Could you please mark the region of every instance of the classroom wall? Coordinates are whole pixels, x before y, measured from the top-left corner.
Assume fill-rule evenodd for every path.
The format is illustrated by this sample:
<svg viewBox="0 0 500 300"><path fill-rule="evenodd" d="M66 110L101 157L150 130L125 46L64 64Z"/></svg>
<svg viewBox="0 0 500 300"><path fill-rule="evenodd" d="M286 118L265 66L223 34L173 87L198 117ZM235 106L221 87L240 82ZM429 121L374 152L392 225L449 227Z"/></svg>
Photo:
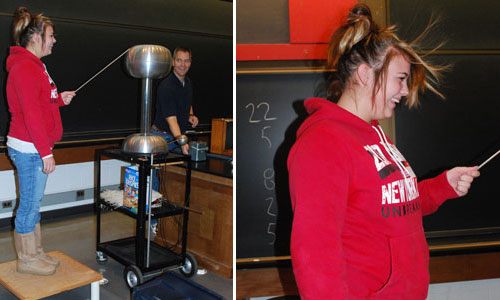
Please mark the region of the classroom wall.
<svg viewBox="0 0 500 300"><path fill-rule="evenodd" d="M5 96L6 69L5 62L10 44L10 26L13 14L18 6L27 6L33 14L42 12L54 21L57 42L54 46L52 54L42 59L60 91L76 89L126 50L135 45L148 44L162 45L173 51L176 46L190 47L194 61L188 74L195 86L194 111L202 124L210 124L212 118L232 117L232 2L225 1L186 0L182 1L168 0L159 1L153 0L110 0L68 1L62 0L44 1L24 0L20 1L0 1L0 146L7 132L9 116ZM63 141L117 137L124 137L139 131L139 123L141 115L141 80L128 76L122 58L110 66L78 92L71 105L61 108L61 115L64 128ZM159 80L153 80L153 102Z"/></svg>

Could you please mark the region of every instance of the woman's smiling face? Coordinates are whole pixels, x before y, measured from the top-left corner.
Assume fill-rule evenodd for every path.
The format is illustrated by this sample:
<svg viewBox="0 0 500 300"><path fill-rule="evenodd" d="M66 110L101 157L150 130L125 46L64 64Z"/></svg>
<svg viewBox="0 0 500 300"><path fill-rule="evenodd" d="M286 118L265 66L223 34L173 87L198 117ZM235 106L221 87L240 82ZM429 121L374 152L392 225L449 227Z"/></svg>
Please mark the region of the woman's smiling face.
<svg viewBox="0 0 500 300"><path fill-rule="evenodd" d="M385 88L383 87L378 90L375 96L375 102L372 111L372 120L380 120L390 118L393 114L394 109L398 103L402 100L403 97L407 96L409 92L408 85L408 77L410 73L410 64L403 55L395 55L389 63L387 70Z"/></svg>

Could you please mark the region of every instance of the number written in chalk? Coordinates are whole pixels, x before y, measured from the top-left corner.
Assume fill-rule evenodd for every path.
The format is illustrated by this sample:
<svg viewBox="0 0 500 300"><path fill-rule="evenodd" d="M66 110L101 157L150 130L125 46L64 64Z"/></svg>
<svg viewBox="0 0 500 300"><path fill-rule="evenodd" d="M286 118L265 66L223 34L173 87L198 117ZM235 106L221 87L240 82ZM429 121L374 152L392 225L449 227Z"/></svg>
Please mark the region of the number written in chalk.
<svg viewBox="0 0 500 300"><path fill-rule="evenodd" d="M254 103L249 103L244 107L251 110L249 118L249 123L258 123L262 121L270 121L275 120L278 118L268 116L270 109L270 104L266 102L262 102L258 104L257 105L256 107ZM263 112L262 116L260 115L262 114L257 112ZM258 117L261 116L260 118Z"/></svg>
<svg viewBox="0 0 500 300"><path fill-rule="evenodd" d="M267 190L274 190L275 186L274 177L274 169L270 168L267 168L263 173L264 181L264 185Z"/></svg>

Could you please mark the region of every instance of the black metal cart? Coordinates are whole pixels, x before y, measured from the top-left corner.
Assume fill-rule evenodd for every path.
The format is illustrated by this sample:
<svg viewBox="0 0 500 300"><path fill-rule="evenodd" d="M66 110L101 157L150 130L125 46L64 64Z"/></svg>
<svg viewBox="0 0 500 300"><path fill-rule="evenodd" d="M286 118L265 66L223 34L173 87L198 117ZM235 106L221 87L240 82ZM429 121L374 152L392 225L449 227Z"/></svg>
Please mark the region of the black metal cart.
<svg viewBox="0 0 500 300"><path fill-rule="evenodd" d="M191 175L191 162L189 157L172 153L138 155L126 153L117 148L96 150L95 156L96 170L96 186L95 193L97 217L96 258L99 263L107 262L108 255L125 266L124 277L127 284L130 288L140 285L146 280L162 274L164 271L178 268L183 275L190 277L197 273L197 263L194 257L186 252L188 217ZM138 210L136 214L124 207L114 207L101 198L101 160L103 156L129 162L139 166ZM185 201L183 207L169 202L161 202L161 207L150 208L146 212L146 203L149 189L148 180L154 167L158 165L176 163L186 163ZM150 240L150 225L146 236L146 220L158 219L177 215L183 215L181 246L181 252L177 253ZM136 236L101 243L101 210L115 210L136 219Z"/></svg>

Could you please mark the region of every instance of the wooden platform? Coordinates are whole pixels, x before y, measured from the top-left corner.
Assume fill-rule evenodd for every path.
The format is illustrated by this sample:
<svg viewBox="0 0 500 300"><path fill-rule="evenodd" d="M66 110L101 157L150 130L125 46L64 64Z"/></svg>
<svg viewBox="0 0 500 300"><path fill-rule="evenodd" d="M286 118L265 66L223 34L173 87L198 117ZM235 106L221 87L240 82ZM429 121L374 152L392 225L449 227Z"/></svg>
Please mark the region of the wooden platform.
<svg viewBox="0 0 500 300"><path fill-rule="evenodd" d="M16 260L0 264L0 283L21 300L36 300L54 295L86 285L94 283L92 290L97 284L97 300L98 298L98 286L97 282L103 278L101 274L88 267L65 254L60 251L54 251L47 253L52 257L57 258L60 262L60 266L56 269L56 273L51 276L38 276L27 274L16 273ZM92 291L93 296L96 291Z"/></svg>

